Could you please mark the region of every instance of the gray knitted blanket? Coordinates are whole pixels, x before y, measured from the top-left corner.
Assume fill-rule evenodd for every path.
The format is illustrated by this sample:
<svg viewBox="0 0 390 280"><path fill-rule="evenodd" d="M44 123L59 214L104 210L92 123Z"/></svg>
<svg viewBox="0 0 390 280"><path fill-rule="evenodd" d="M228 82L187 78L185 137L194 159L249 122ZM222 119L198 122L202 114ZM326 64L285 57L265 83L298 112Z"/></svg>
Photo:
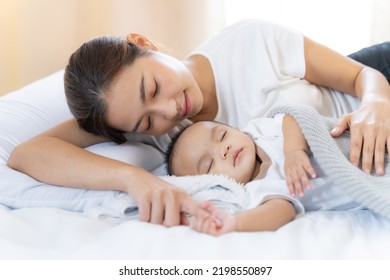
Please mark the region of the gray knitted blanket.
<svg viewBox="0 0 390 280"><path fill-rule="evenodd" d="M318 114L313 108L305 106L282 106L274 109L270 114L271 117L279 113L288 114L292 115L301 127L302 131L306 138L313 156L323 170L326 175L333 181L335 186L340 188L350 195L353 199L369 209L387 218L390 218L390 169L387 158L385 162L385 176L368 175L349 162L349 151L350 135L348 130L340 138L333 138L329 132L335 123L336 119L332 119L326 118Z"/></svg>

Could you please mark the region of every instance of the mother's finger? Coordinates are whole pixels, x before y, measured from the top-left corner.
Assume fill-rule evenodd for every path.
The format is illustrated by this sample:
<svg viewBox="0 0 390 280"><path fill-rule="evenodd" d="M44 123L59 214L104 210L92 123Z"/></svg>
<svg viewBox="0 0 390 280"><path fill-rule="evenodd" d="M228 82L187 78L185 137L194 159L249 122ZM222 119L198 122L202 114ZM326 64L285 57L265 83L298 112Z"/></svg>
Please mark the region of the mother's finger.
<svg viewBox="0 0 390 280"><path fill-rule="evenodd" d="M163 225L168 227L175 226L181 224L181 220L186 217L184 215L182 218L182 214L180 210L180 203L171 195L167 195L164 200L165 209ZM183 221L183 223L187 223L184 220Z"/></svg>
<svg viewBox="0 0 390 280"><path fill-rule="evenodd" d="M189 195L186 194L181 197L180 202L181 208L180 206L181 211L183 211L193 216L202 218L203 217L207 217L210 215L206 210L201 208L199 204L194 201Z"/></svg>
<svg viewBox="0 0 390 280"><path fill-rule="evenodd" d="M385 153L386 137L382 134L384 133L379 133L376 138L375 145L375 153L374 157L375 163L375 170L377 175L383 175L384 173L384 163Z"/></svg>
<svg viewBox="0 0 390 280"><path fill-rule="evenodd" d="M351 115L349 114L339 118L335 126L330 132L333 137L339 137L343 132L349 128L350 118L351 120Z"/></svg>
<svg viewBox="0 0 390 280"><path fill-rule="evenodd" d="M362 153L362 169L365 173L370 174L372 169L372 165L374 156L376 137L376 133L371 129L367 129L364 134L363 144Z"/></svg>
<svg viewBox="0 0 390 280"><path fill-rule="evenodd" d="M151 215L150 222L154 224L163 224L164 217L165 211L165 205L161 192L154 192L153 194L151 208Z"/></svg>
<svg viewBox="0 0 390 280"><path fill-rule="evenodd" d="M138 202L138 210L139 220L145 222L149 222L150 220L151 206L150 199L146 196Z"/></svg>
<svg viewBox="0 0 390 280"><path fill-rule="evenodd" d="M350 151L350 161L356 166L358 166L360 161L361 151L362 153L363 136L362 129L361 131L360 127L354 127L351 127L350 131L351 131Z"/></svg>

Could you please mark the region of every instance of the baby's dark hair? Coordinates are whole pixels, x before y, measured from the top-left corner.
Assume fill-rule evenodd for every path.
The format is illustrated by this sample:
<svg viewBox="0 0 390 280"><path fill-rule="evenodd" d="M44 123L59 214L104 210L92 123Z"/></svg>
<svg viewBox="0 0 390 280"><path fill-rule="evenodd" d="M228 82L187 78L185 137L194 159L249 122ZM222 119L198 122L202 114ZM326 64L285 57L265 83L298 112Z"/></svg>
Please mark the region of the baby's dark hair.
<svg viewBox="0 0 390 280"><path fill-rule="evenodd" d="M168 175L175 175L172 167L172 163L173 157L175 153L176 149L175 149L177 145L176 145L178 141L181 136L191 125L185 127L174 136L173 135L172 140L168 146L166 151L165 154L165 161Z"/></svg>

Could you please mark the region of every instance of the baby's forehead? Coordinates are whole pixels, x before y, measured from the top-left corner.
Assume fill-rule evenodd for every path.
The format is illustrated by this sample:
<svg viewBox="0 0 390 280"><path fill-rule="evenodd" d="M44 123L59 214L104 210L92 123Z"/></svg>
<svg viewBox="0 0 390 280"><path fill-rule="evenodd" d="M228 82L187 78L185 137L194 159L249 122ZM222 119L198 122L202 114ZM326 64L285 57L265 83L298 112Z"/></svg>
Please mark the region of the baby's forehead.
<svg viewBox="0 0 390 280"><path fill-rule="evenodd" d="M211 131L217 129L226 127L229 128L229 126L222 123L217 122L213 121L201 121L193 124L185 129L182 134L179 138L178 140L185 138L192 138L196 136L197 139L202 139L206 140L201 136L205 136L211 133Z"/></svg>
<svg viewBox="0 0 390 280"><path fill-rule="evenodd" d="M210 134L210 130L217 125L213 122L207 121L200 121L202 122L197 122L191 125L184 130L177 139L173 147L171 157L171 166L172 174L180 176L184 174L195 174L194 166L196 166L198 156L200 155L202 150L206 147L209 140L208 134Z"/></svg>
<svg viewBox="0 0 390 280"><path fill-rule="evenodd" d="M181 133L176 142L176 143L180 143L181 142L185 139L192 138L196 136L200 136L203 135L212 128L211 124L208 123L210 122L201 121L203 122L197 122L193 124L188 127Z"/></svg>
<svg viewBox="0 0 390 280"><path fill-rule="evenodd" d="M195 139L199 141L201 141L207 139L203 136L206 136L212 129L221 124L211 121L201 121L193 124L186 128L182 133L177 140L176 145L180 145L183 143L189 144L188 141L192 141L191 142Z"/></svg>
<svg viewBox="0 0 390 280"><path fill-rule="evenodd" d="M193 124L192 124L190 128L197 129L201 129L208 130L213 128L217 126L227 126L227 125L214 121L199 121L201 122L197 122Z"/></svg>

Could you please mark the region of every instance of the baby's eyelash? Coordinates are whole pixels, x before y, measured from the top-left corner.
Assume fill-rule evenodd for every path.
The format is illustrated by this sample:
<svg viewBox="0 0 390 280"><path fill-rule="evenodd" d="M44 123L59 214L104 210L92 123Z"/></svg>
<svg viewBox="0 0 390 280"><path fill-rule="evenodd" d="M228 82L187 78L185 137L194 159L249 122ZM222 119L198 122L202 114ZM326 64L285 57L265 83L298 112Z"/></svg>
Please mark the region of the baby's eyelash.
<svg viewBox="0 0 390 280"><path fill-rule="evenodd" d="M159 86L156 80L157 79L154 79L155 83L155 92L153 94L153 99L159 92Z"/></svg>
<svg viewBox="0 0 390 280"><path fill-rule="evenodd" d="M227 133L227 131L225 131L222 135L220 141L222 141L225 137Z"/></svg>

